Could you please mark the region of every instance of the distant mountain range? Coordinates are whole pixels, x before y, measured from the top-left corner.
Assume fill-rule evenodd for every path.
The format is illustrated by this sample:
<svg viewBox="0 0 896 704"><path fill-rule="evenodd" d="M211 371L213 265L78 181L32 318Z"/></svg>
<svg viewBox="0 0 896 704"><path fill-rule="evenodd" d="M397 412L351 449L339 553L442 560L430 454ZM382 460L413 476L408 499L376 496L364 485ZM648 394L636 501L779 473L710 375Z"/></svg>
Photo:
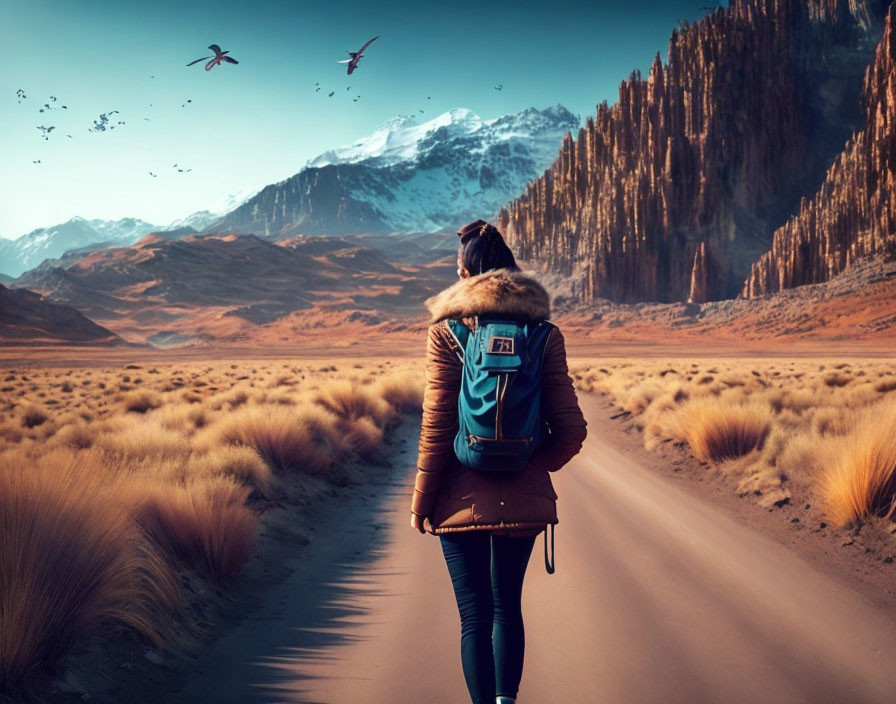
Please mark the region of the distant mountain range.
<svg viewBox="0 0 896 704"><path fill-rule="evenodd" d="M153 225L142 220L134 218L125 218L117 221L89 220L77 216L64 223L49 227L37 229L14 240L0 240L0 272L14 277L40 264L44 259L58 257L68 250L104 244L113 245L129 244L153 229Z"/></svg>
<svg viewBox="0 0 896 704"><path fill-rule="evenodd" d="M123 218L118 220L86 219L78 216L58 225L37 229L13 240L0 239L0 275L7 275L7 283L24 272L35 267L45 260L58 258L68 251L80 250L84 253L98 249L132 244L148 233L157 231L178 236L202 230L220 220L223 215L236 207L257 190L251 189L227 196L209 210L202 210L163 226L152 224L138 218Z"/></svg>

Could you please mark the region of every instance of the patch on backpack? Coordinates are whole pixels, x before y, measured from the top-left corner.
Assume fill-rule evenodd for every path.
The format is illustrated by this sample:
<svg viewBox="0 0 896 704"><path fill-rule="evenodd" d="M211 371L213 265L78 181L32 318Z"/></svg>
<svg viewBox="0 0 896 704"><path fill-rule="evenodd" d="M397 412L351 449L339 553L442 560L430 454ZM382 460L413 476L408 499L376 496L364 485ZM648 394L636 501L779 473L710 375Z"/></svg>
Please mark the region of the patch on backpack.
<svg viewBox="0 0 896 704"><path fill-rule="evenodd" d="M514 355L514 337L493 336L489 339L488 354L507 355Z"/></svg>

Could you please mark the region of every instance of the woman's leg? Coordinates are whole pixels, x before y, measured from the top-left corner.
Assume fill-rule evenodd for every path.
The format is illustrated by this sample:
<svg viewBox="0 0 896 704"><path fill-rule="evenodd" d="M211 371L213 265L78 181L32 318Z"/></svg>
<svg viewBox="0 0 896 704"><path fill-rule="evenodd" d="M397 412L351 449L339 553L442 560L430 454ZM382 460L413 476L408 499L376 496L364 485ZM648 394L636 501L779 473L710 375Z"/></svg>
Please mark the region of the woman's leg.
<svg viewBox="0 0 896 704"><path fill-rule="evenodd" d="M464 675L473 704L495 704L495 676L492 638L493 616L493 595L490 569L491 555L491 535L485 531L467 531L451 534L440 534L440 540L457 601L461 622L461 656Z"/></svg>
<svg viewBox="0 0 896 704"><path fill-rule="evenodd" d="M529 559L537 536L525 537L516 537L492 535L492 575L494 614L493 641L496 682L496 694L516 698L522 674L525 642L521 603L522 586Z"/></svg>

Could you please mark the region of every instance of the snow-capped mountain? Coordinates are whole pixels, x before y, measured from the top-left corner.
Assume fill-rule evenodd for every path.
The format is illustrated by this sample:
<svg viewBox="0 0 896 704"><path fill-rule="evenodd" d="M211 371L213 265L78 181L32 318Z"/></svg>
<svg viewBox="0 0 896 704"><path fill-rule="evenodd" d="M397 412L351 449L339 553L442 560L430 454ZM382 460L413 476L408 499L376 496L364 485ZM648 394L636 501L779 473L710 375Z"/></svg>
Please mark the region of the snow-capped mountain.
<svg viewBox="0 0 896 704"><path fill-rule="evenodd" d="M522 192L527 182L542 174L557 156L565 132L579 129L580 119L561 105L541 110L533 108L486 121L468 109L458 108L423 123L416 115L395 117L355 143L327 151L309 161L301 171L284 181L269 185L209 229L213 231L246 232L272 237L282 237L297 233L334 234L401 232L432 232L454 228L474 218L494 218L501 206Z"/></svg>
<svg viewBox="0 0 896 704"><path fill-rule="evenodd" d="M138 239L157 226L137 218L128 217L115 220L90 219L85 222L104 240L127 243Z"/></svg>
<svg viewBox="0 0 896 704"><path fill-rule="evenodd" d="M166 231L190 228L200 231L208 228L229 213L241 205L260 190L259 188L247 188L228 195L211 205L206 209L200 210L170 223L165 229Z"/></svg>
<svg viewBox="0 0 896 704"><path fill-rule="evenodd" d="M58 257L68 250L106 243L110 245L130 244L152 230L154 226L140 219L128 218L112 221L95 219L89 220L76 216L64 223L50 227L36 229L14 240L0 240L0 272L15 277L39 264L45 259Z"/></svg>

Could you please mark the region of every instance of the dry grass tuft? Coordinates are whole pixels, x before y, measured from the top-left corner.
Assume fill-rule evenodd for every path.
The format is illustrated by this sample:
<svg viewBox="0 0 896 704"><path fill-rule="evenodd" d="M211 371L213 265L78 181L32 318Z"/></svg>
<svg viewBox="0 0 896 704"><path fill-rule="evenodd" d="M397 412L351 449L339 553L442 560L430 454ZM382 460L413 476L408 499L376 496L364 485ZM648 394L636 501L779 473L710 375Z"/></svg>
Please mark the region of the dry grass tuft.
<svg viewBox="0 0 896 704"><path fill-rule="evenodd" d="M348 426L343 437L345 445L348 449L365 459L371 459L380 455L383 444L383 430L374 423L372 419L363 417L349 422Z"/></svg>
<svg viewBox="0 0 896 704"><path fill-rule="evenodd" d="M85 449L89 448L93 445L96 434L95 430L90 427L89 424L79 419L72 423L64 426L54 435L54 442L61 445L74 449Z"/></svg>
<svg viewBox="0 0 896 704"><path fill-rule="evenodd" d="M153 393L147 390L141 390L130 392L125 398L123 402L124 409L128 412L145 413L150 410L157 408L161 405L161 399L158 394Z"/></svg>
<svg viewBox="0 0 896 704"><path fill-rule="evenodd" d="M896 390L896 378L889 377L891 378L883 379L874 386L874 390L879 393L884 393Z"/></svg>
<svg viewBox="0 0 896 704"><path fill-rule="evenodd" d="M851 525L873 515L892 515L896 499L896 401L883 402L866 410L865 417L858 421L849 433L825 445L820 457L821 469L821 487L825 502L825 512L835 524L842 526Z"/></svg>
<svg viewBox="0 0 896 704"><path fill-rule="evenodd" d="M249 491L231 478L219 476L192 480L182 486L146 485L135 512L136 520L162 552L173 560L199 570L214 581L223 581L235 575L249 557L257 529L258 519L244 504Z"/></svg>
<svg viewBox="0 0 896 704"><path fill-rule="evenodd" d="M424 383L422 378L410 375L390 375L381 377L372 384L371 391L382 398L400 413L420 412L422 408Z"/></svg>
<svg viewBox="0 0 896 704"><path fill-rule="evenodd" d="M184 481L189 477L196 477L222 475L229 476L241 483L249 485L258 490L260 494L269 499L273 497L273 474L270 468L255 449L251 447L225 445L216 447L206 454L193 456L188 465L185 466Z"/></svg>
<svg viewBox="0 0 896 704"><path fill-rule="evenodd" d="M30 406L25 409L22 418L22 426L29 428L33 428L41 425L47 421L49 417L45 409L34 406Z"/></svg>
<svg viewBox="0 0 896 704"><path fill-rule="evenodd" d="M251 447L274 469L280 471L306 471L312 474L323 474L339 455L339 446L336 442L335 417L328 423L320 415L298 414L294 409L278 406L263 406L238 410L230 415L216 427L220 441L230 445L239 445ZM332 433L326 431L332 427Z"/></svg>
<svg viewBox="0 0 896 704"><path fill-rule="evenodd" d="M8 454L0 458L0 688L17 688L47 675L84 635L111 624L128 626L157 644L162 642L167 614L178 602L177 584L166 565L152 556L152 551L141 541L125 505L118 500L117 485L108 483L91 459L65 451L55 451L34 464L20 455Z"/></svg>
<svg viewBox="0 0 896 704"><path fill-rule="evenodd" d="M734 406L716 399L702 398L690 401L682 409L678 417L683 435L697 458L706 461L716 461L743 456L755 449L760 449L771 428L771 411L766 404L751 403L740 406Z"/></svg>
<svg viewBox="0 0 896 704"><path fill-rule="evenodd" d="M847 374L833 372L823 377L823 383L830 387L842 387L848 384L852 381L852 377Z"/></svg>
<svg viewBox="0 0 896 704"><path fill-rule="evenodd" d="M336 379L327 382L313 397L313 402L318 404L340 418L345 419L353 419L368 417L372 419L379 425L385 425L396 417L397 413L390 403L368 387L363 386L346 379Z"/></svg>

